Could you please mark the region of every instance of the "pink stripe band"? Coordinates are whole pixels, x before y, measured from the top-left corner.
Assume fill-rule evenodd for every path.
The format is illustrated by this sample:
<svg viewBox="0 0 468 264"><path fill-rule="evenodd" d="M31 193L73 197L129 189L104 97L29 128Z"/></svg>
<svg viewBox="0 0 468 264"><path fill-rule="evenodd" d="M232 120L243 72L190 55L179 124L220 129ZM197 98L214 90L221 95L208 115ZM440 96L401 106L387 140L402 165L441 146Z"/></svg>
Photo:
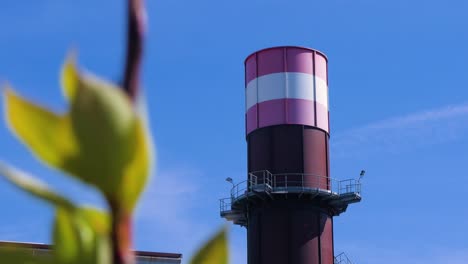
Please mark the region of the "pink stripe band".
<svg viewBox="0 0 468 264"><path fill-rule="evenodd" d="M322 53L309 49L297 47L280 47L263 50L255 53L248 57L245 63L246 70L245 74L246 78L246 85L253 79L269 74L283 72L297 72L310 74L327 81L327 59Z"/></svg>
<svg viewBox="0 0 468 264"><path fill-rule="evenodd" d="M248 134L256 129L273 125L288 124L294 124L314 126L322 129L327 132L329 131L328 109L323 105L310 100L296 99L277 99L275 100L266 101L255 105L249 109L246 114L246 133Z"/></svg>

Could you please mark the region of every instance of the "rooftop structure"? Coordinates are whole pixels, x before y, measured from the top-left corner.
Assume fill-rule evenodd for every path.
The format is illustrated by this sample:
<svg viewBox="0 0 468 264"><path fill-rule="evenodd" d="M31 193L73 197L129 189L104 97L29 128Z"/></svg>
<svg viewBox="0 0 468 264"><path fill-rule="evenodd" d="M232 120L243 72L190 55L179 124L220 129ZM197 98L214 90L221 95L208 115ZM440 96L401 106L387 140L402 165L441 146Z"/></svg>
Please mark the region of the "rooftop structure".
<svg viewBox="0 0 468 264"><path fill-rule="evenodd" d="M135 251L136 260L136 264L181 264L182 254L174 253L167 253L144 251ZM46 255L50 254L52 249L51 245L46 244L30 243L18 242L4 241L0 241L0 247L9 248L18 248L25 249L28 251L30 250L31 254L36 255Z"/></svg>

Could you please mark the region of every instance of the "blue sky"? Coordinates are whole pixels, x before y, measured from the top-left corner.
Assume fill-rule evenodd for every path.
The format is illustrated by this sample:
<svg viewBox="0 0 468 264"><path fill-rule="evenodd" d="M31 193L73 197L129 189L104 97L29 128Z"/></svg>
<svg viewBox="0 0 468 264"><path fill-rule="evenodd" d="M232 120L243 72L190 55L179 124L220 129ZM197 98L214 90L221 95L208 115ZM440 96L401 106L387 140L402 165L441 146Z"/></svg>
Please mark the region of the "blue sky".
<svg viewBox="0 0 468 264"><path fill-rule="evenodd" d="M136 213L135 243L139 250L182 252L187 260L196 247L224 222L219 216L218 198L228 196L229 186L224 180L227 176L241 182L246 176L246 146L244 134L244 58L255 50L276 45L299 45L319 49L329 56L331 121L331 171L334 178L356 177L361 169L367 169L362 203L350 206L347 212L335 219L335 252L345 251L354 262L363 264L410 263L467 263L468 241L466 237L468 178L468 21L466 17L468 2L460 0L420 1L329 0L325 1L276 0L200 1L153 1L148 1L149 28L144 66L143 82L149 108L152 131L157 148L157 169ZM78 48L80 65L111 80L119 80L124 56L124 1L58 0L24 1L4 0L0 8L0 80L10 82L21 94L59 111L66 108L58 87L58 70L68 50ZM0 181L0 240L15 240L48 243L52 209ZM2 121L0 125L0 159L31 172L77 201L103 206L102 200L91 190L40 164L9 132ZM231 229L232 264L245 264L245 230L234 225Z"/></svg>

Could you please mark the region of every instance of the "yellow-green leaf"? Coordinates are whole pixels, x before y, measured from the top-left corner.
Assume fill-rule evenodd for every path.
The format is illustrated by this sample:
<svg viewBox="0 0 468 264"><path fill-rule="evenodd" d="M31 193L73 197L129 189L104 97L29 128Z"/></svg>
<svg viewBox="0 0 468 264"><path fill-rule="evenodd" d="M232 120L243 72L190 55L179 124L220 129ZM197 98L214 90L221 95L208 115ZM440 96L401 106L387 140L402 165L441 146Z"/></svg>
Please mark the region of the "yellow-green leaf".
<svg viewBox="0 0 468 264"><path fill-rule="evenodd" d="M191 260L190 263L193 264L228 264L228 254L227 235L227 231L225 227L218 232L204 245L199 250Z"/></svg>
<svg viewBox="0 0 468 264"><path fill-rule="evenodd" d="M111 254L108 229L109 223L109 218L107 214L96 209L88 208L81 208L74 210L68 210L61 208L57 208L54 229L54 255L58 263L69 264L110 264L111 260Z"/></svg>
<svg viewBox="0 0 468 264"><path fill-rule="evenodd" d="M77 92L79 84L79 74L75 64L76 64L76 57L75 53L71 53L66 60L65 63L62 68L61 77L61 81L62 91L64 95L69 101L73 100Z"/></svg>
<svg viewBox="0 0 468 264"><path fill-rule="evenodd" d="M84 207L79 209L79 213L82 218L88 223L97 234L104 235L108 235L110 232L110 218L109 214L103 211L93 208Z"/></svg>
<svg viewBox="0 0 468 264"><path fill-rule="evenodd" d="M80 231L73 222L73 217L69 211L59 208L56 211L53 233L54 246L53 244L54 255L58 263L69 264L73 263L78 263L81 254L80 243L81 243L79 233Z"/></svg>
<svg viewBox="0 0 468 264"><path fill-rule="evenodd" d="M72 55L63 66L61 78L64 94L70 100L70 107L67 113L63 115L58 115L40 106L34 104L24 99L7 89L5 93L6 116L12 130L36 156L47 164L63 171L88 184L95 186L105 195L106 199L130 214L146 183L151 165L151 143L143 120L136 112L129 99L122 89L88 74L81 74L75 65L75 60Z"/></svg>
<svg viewBox="0 0 468 264"><path fill-rule="evenodd" d="M94 232L94 244L92 256L92 264L111 264L111 244L109 239L110 229L110 216L105 212L92 208L82 208L78 211L80 215L92 229Z"/></svg>
<svg viewBox="0 0 468 264"><path fill-rule="evenodd" d="M125 169L122 180L121 189L122 205L126 211L131 211L135 206L147 182L151 167L151 143L145 126L141 120L138 120L135 142L135 150L132 159Z"/></svg>
<svg viewBox="0 0 468 264"><path fill-rule="evenodd" d="M79 208L74 205L68 200L49 189L47 185L33 178L25 173L11 167L7 166L0 162L0 175L16 186L27 192L56 206L56 215L54 227L54 254L56 263L65 264L110 264L111 258L109 237L110 227L110 219L108 214L93 208ZM8 262L11 263L29 263L33 264L37 262ZM12 253L9 256L16 260L16 255ZM27 258L25 260L29 261L36 260ZM0 254L0 261L2 259Z"/></svg>
<svg viewBox="0 0 468 264"><path fill-rule="evenodd" d="M10 89L5 89L4 95L5 101L6 119L11 129L22 142L29 147L32 152L39 158L51 166L59 168L63 168L64 161L77 154L78 151L74 137L71 130L71 125L69 117L56 114L23 98L16 94Z"/></svg>
<svg viewBox="0 0 468 264"><path fill-rule="evenodd" d="M116 198L126 168L135 154L137 123L137 116L131 105L130 101L121 89L94 77L86 76L80 76L79 83L79 88L72 103L70 112L73 130L80 149L80 162L76 168L78 176L96 185L109 197Z"/></svg>
<svg viewBox="0 0 468 264"><path fill-rule="evenodd" d="M51 190L48 186L37 179L30 176L25 173L13 168L8 166L1 162L0 163L0 176L2 176L17 187L23 190L32 195L49 202L54 205L57 206L71 209L75 206L67 199Z"/></svg>

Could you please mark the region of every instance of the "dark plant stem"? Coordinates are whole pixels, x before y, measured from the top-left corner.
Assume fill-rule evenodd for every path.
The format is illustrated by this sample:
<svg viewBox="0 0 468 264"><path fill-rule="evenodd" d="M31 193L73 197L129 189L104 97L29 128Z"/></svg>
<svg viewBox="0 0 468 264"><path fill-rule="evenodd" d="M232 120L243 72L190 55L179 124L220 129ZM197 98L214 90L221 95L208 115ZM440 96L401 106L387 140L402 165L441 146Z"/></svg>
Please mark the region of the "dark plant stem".
<svg viewBox="0 0 468 264"><path fill-rule="evenodd" d="M140 76L143 47L143 43L146 27L146 13L144 4L144 0L128 0L128 18L127 41L127 47L126 62L124 74L123 87L132 100L133 102L137 95L140 83Z"/></svg>
<svg viewBox="0 0 468 264"><path fill-rule="evenodd" d="M144 0L128 0L128 13L127 43L126 60L124 72L123 87L130 99L135 102L140 84L140 77L143 47L143 41L145 33L146 23L146 13L144 4ZM108 202L111 212L111 235L113 258L113 264L135 264L135 259L132 247L132 216L131 212L122 211L120 204L110 200Z"/></svg>
<svg viewBox="0 0 468 264"><path fill-rule="evenodd" d="M135 259L134 254L132 248L132 217L131 213L122 212L119 208L114 202L110 201L109 203L111 211L111 235L113 258L113 264L135 264Z"/></svg>

